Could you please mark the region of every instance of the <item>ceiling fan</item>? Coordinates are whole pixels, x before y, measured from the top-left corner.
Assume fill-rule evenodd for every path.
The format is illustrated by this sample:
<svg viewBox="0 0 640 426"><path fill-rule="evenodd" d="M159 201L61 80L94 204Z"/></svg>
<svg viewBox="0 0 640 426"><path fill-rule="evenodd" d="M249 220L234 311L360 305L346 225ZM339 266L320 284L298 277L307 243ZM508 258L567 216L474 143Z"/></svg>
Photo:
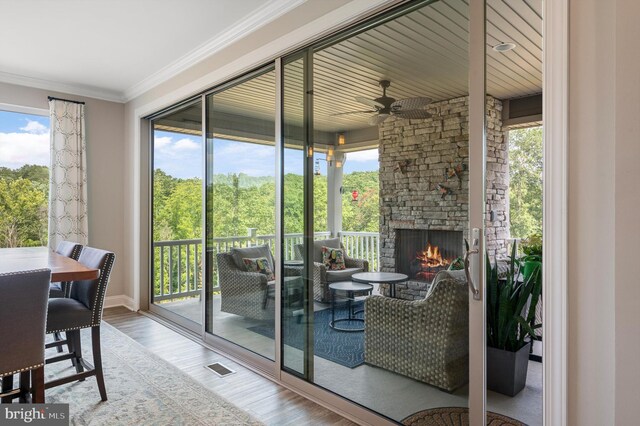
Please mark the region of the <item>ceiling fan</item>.
<svg viewBox="0 0 640 426"><path fill-rule="evenodd" d="M380 80L379 84L383 91L382 96L374 99L370 99L360 96L355 97L355 100L366 105L370 106L373 110L352 111L343 113L332 114L332 116L337 116L367 113L375 113L368 120L369 125L378 125L386 120L389 116L393 115L399 118L408 119L419 119L432 117L431 115L423 108L432 102L432 99L425 97L417 97L401 99L397 100L386 95L386 91L391 83L389 80Z"/></svg>

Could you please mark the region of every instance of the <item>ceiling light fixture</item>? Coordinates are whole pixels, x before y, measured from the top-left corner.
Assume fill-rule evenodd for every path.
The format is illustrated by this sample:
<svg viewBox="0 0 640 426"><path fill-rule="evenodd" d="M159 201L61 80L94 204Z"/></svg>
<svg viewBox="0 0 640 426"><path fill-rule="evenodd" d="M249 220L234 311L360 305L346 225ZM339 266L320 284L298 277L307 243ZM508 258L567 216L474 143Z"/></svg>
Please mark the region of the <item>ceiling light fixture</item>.
<svg viewBox="0 0 640 426"><path fill-rule="evenodd" d="M501 53L506 52L515 48L517 46L513 43L507 43L503 42L493 46L493 50Z"/></svg>

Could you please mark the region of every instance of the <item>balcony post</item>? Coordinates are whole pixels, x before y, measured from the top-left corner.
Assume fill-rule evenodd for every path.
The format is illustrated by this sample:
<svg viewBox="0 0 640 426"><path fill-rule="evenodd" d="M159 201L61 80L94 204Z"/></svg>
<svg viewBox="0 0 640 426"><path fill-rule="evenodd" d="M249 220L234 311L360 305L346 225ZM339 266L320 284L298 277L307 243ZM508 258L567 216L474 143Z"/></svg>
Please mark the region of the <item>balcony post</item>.
<svg viewBox="0 0 640 426"><path fill-rule="evenodd" d="M345 153L335 151L334 155L334 160L327 166L327 221L328 229L332 237L337 237L342 230L342 196L340 189L343 183L343 167L335 167L338 162L341 166L344 162Z"/></svg>

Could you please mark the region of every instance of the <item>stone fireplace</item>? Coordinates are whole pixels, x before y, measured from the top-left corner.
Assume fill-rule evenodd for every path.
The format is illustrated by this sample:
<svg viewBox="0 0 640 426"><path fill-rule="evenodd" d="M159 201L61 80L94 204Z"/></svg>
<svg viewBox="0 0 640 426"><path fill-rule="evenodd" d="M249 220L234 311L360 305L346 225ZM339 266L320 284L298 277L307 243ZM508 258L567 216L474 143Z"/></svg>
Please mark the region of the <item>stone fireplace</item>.
<svg viewBox="0 0 640 426"><path fill-rule="evenodd" d="M404 272L412 278L406 283L396 285L397 298L420 299L426 295L434 272L445 267L425 254L422 264L434 264L433 270L420 266L417 254L427 251L431 243L431 255L437 246L441 256L449 261L464 254L464 241L468 239L468 145L468 96L432 103L428 109L433 114L430 119L408 120L391 117L379 126L380 196L380 270L390 272ZM502 128L501 116L502 102L487 96L487 212L493 212L487 220L486 229L487 250L491 256L506 254L506 241L509 237L508 228L508 149ZM384 284L381 289L388 296L388 288Z"/></svg>

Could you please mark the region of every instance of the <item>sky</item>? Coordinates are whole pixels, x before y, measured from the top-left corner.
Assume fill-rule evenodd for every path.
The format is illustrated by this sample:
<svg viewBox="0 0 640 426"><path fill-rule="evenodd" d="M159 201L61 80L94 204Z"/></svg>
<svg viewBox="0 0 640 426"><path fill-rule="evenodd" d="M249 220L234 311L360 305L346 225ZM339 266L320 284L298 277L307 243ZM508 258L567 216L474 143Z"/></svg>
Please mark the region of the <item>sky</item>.
<svg viewBox="0 0 640 426"><path fill-rule="evenodd" d="M155 130L154 139L154 167L161 169L173 177L184 178L202 177L202 142L201 137ZM250 176L275 176L275 147L266 145L220 139L214 139L214 174L243 173ZM350 173L356 171L371 171L378 170L378 151L375 149L347 154L347 160L344 165L344 173ZM301 174L302 151L286 148L284 161L285 173L292 173ZM326 161L318 161L321 173L326 176ZM318 154L317 158L324 159L324 154Z"/></svg>
<svg viewBox="0 0 640 426"><path fill-rule="evenodd" d="M0 167L7 167L13 169L18 168L26 164L33 164L49 166L49 117L3 111L0 111Z"/></svg>

